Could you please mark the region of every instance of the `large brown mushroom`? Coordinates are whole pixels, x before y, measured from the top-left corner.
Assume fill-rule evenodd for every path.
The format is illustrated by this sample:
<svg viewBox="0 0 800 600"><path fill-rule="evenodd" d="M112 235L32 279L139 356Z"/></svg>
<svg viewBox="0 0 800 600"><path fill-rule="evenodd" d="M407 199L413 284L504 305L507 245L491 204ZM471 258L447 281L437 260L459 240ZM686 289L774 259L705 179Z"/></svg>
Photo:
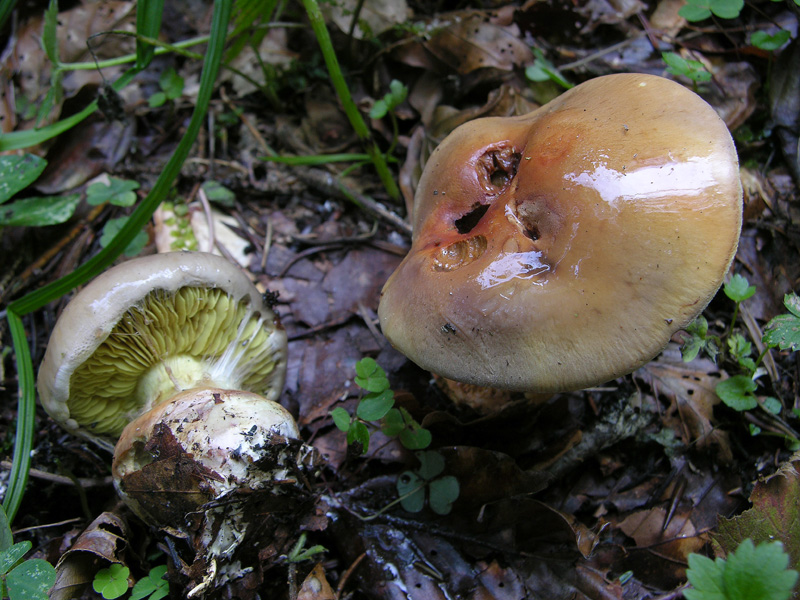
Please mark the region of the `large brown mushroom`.
<svg viewBox="0 0 800 600"><path fill-rule="evenodd" d="M736 152L729 131L713 109L696 94L667 79L637 73L600 77L580 85L532 113L521 117L479 119L459 127L435 149L425 168L415 196L411 250L383 289L379 312L382 329L392 344L424 369L467 383L524 391L567 391L599 384L634 370L656 356L675 332L697 317L718 289L734 255L741 225L742 197Z"/></svg>

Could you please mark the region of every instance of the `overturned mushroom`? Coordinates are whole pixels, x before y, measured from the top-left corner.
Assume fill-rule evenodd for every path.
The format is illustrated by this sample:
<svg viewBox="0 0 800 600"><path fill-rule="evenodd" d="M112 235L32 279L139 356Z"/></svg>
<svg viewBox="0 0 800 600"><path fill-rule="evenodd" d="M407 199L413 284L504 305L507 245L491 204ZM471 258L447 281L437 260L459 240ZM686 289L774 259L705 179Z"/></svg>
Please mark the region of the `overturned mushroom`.
<svg viewBox="0 0 800 600"><path fill-rule="evenodd" d="M254 391L269 400L277 400L285 379L287 338L283 327L248 278L238 269L219 256L194 252L175 252L142 257L118 265L95 278L67 305L54 328L36 380L42 404L50 416L65 428L110 449L128 422L180 391L200 387Z"/></svg>
<svg viewBox="0 0 800 600"><path fill-rule="evenodd" d="M735 148L725 124L701 98L675 82L649 75L626 74L601 77L581 84L535 112L520 117L479 119L459 127L432 153L415 196L412 248L383 289L379 312L382 329L392 344L423 368L466 383L525 391L565 391L595 385L635 370L658 353L674 333L701 312L720 285L735 252L741 225L742 196Z"/></svg>
<svg viewBox="0 0 800 600"><path fill-rule="evenodd" d="M116 451L113 465L114 483L122 498L144 521L187 540L193 557L184 573L197 596L231 581L259 575L258 536L275 537L269 530L302 518L301 504L310 497L302 482L314 462L312 450L303 444L292 416L277 401L285 379L287 337L277 317L241 269L212 254L184 252L154 255L125 262L95 278L66 307L55 326L37 378L40 397L47 412L66 429Z"/></svg>

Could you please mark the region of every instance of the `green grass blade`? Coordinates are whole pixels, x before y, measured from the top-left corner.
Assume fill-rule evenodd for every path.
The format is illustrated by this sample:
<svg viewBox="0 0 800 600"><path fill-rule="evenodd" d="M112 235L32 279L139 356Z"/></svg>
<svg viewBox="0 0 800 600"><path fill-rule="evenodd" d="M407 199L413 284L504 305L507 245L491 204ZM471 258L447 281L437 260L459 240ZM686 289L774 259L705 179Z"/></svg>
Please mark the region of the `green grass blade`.
<svg viewBox="0 0 800 600"><path fill-rule="evenodd" d="M136 31L138 36L150 38L157 38L161 27L164 0L140 0L137 5L136 22ZM145 68L149 65L153 58L155 53L155 46L144 42L141 38L137 38L136 49L136 67L140 70Z"/></svg>
<svg viewBox="0 0 800 600"><path fill-rule="evenodd" d="M331 81L344 110L356 134L363 143L380 178L390 197L395 200L400 198L399 189L383 155L372 138L369 130L350 93L340 67L332 44L331 39L318 4L316 0L302 0L311 25L321 49L329 74Z"/></svg>
<svg viewBox="0 0 800 600"><path fill-rule="evenodd" d="M3 502L3 506L7 515L8 523L12 522L19 508L28 479L33 441L35 409L34 379L33 368L28 343L21 317L9 309L6 314L17 363L19 396L15 442L8 486Z"/></svg>
<svg viewBox="0 0 800 600"><path fill-rule="evenodd" d="M205 58L196 105L185 134L150 192L133 213L126 224L108 246L70 274L20 298L9 305L7 315L17 361L19 384L19 399L17 437L15 441L14 462L4 504L10 519L18 511L27 481L30 456L33 439L33 412L35 405L33 365L20 316L35 311L98 274L118 257L151 217L153 212L168 193L200 130L203 125L221 62L231 10L232 0L216 0L214 7L211 35Z"/></svg>
<svg viewBox="0 0 800 600"><path fill-rule="evenodd" d="M16 3L16 0L0 0L0 30L2 30L11 14Z"/></svg>
<svg viewBox="0 0 800 600"><path fill-rule="evenodd" d="M97 108L97 101L94 101L81 111L67 118L47 126L37 129L12 132L0 136L0 151L7 151L21 149L36 145L55 137L67 131L78 124L94 112ZM114 90L119 91L130 82L138 71L133 68L122 75L112 86Z"/></svg>

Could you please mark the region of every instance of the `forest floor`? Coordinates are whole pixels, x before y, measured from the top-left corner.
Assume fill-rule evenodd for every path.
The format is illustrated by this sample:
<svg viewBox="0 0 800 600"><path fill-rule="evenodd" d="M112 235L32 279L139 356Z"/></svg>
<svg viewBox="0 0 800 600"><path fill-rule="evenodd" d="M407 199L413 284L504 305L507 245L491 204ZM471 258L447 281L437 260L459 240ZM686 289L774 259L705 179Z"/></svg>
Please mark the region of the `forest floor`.
<svg viewBox="0 0 800 600"><path fill-rule="evenodd" d="M714 391L720 380L747 372L748 349L730 350L728 339L751 344L749 358L760 356L765 328L800 282L799 167L800 61L797 1L755 2L728 14L689 22L678 13L684 0L590 0L578 2L486 2L366 0L353 27L354 1L324 6L326 20L347 84L401 192L395 199L376 174L337 97L301 3L279 2L270 24L253 21L249 39L226 56L205 123L170 195L130 250L132 254L215 247L247 268L260 290L278 293L276 309L289 336L289 368L281 403L296 416L303 438L317 450L325 464L311 484L313 507L298 529L266 540L250 575L220 592L220 597L303 598L410 598L681 599L691 553L728 558L744 539L782 542L791 568L800 569L800 456L800 354L774 347L763 355L749 411L727 405ZM621 71L668 76L700 94L721 116L737 141L744 192L744 221L738 252L729 272L744 275L756 292L738 305L720 291L705 310L709 341L716 335L722 348L714 361L705 351L687 363L681 356L682 333L650 364L600 387L543 398L485 389L459 388L420 369L389 345L378 329L377 311L381 288L410 247L409 211L422 167L433 148L457 125L478 117L522 115L558 96L570 84ZM48 167L22 197L75 195L74 215L63 224L1 229L0 307L72 271L100 250L113 228L149 192L186 128L197 96L201 59L167 51L119 92L119 113L98 112L56 137L23 150L47 159ZM60 564L57 597L97 597L87 584L112 561L127 565L132 582L167 563L176 598L187 590L176 560L189 559L170 535L146 527L119 502L111 483L109 454L65 432L37 406L30 481L13 526L16 541L31 540L34 556ZM444 476L458 480L457 498L436 514L433 485L425 487L429 503L416 513L398 500L397 477L420 468L415 452L377 430L363 456L331 420L334 407L355 411L361 394L353 383L357 361L370 356L386 371L397 404L432 434L429 449L444 459ZM45 3L24 2L3 31L1 133L31 130L51 83L52 63L43 47ZM85 43L91 34L134 28L135 2L61 2L56 32L61 62L93 61ZM122 65L99 70L65 70L45 124L79 112L121 72ZM7 478L14 445L19 380L6 321L2 323L0 436ZM210 2L165 3L160 41L173 44L208 34L212 17ZM54 323L69 295L23 318L36 369ZM133 205L87 204L87 188L100 178L136 195ZM114 32L91 40L99 61L134 52L134 39ZM302 157L353 154L347 162L307 160L298 165L262 160L272 154ZM325 547L305 560L288 560L303 530L305 548ZM392 92L399 104L370 119L369 111ZM261 7L261 16L273 1L241 3Z"/></svg>

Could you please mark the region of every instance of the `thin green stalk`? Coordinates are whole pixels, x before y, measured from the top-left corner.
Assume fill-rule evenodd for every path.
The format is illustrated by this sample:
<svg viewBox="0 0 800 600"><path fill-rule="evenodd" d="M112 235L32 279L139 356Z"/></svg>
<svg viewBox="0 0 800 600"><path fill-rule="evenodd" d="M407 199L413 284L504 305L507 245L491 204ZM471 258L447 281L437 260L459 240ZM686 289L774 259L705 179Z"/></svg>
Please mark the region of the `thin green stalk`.
<svg viewBox="0 0 800 600"><path fill-rule="evenodd" d="M352 98L338 62L325 22L316 0L302 0L311 25L321 49L332 83L344 110L356 134L362 142L389 196L394 200L398 200L400 196L399 189L389 168L385 158L372 138L371 134L361 114Z"/></svg>
<svg viewBox="0 0 800 600"><path fill-rule="evenodd" d="M18 418L14 452L14 463L4 503L10 522L18 511L27 481L33 438L33 422L35 402L33 368L27 341L21 320L21 316L37 310L100 273L118 257L151 217L156 208L169 192L203 125L221 63L231 11L232 0L216 0L212 20L212 29L206 54L196 104L186 132L150 192L133 213L124 226L110 243L96 255L68 275L26 295L10 304L7 310L7 317L17 362L19 385Z"/></svg>
<svg viewBox="0 0 800 600"><path fill-rule="evenodd" d="M21 503L28 479L34 434L35 414L34 376L30 351L21 317L9 308L6 316L15 352L19 393L15 442L7 491L4 497L3 504L9 523L13 521Z"/></svg>

